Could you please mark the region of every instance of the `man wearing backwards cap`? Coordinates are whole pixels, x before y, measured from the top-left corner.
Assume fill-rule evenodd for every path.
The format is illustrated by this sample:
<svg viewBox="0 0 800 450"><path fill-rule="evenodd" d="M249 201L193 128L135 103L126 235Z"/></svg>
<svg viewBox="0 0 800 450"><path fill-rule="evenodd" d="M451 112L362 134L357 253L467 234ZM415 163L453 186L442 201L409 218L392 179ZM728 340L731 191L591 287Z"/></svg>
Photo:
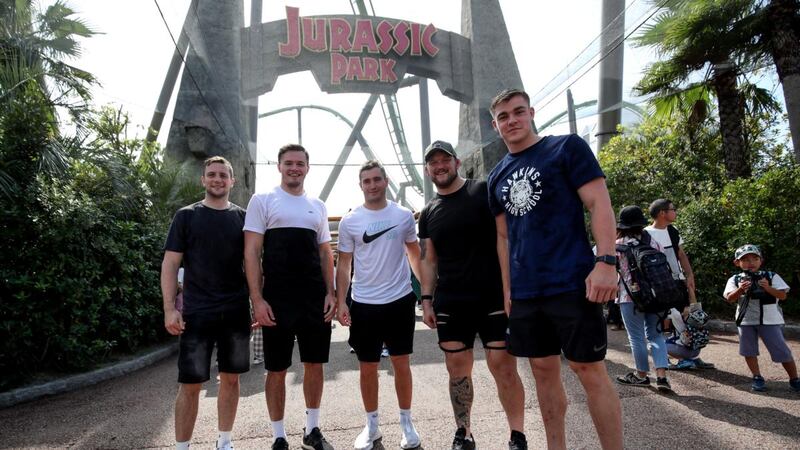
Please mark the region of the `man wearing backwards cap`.
<svg viewBox="0 0 800 450"><path fill-rule="evenodd" d="M470 450L476 447L471 432L471 410L474 394L471 373L474 359L472 350L476 334L480 336L486 355L487 365L496 382L500 401L505 411L511 432L509 449L527 449L523 430L524 408L524 390L517 372L515 358L506 351L505 336L508 321L504 311L502 284L496 250L496 231L494 217L489 208L486 182L462 178L457 173L460 163L451 144L443 141L434 141L425 151L425 169L436 188L437 194L422 210L419 220L419 236L422 242L422 292L423 320L431 328L436 328L440 347L445 353L445 360L449 375L449 390L457 427L452 450ZM496 449L496 444L483 444Z"/></svg>

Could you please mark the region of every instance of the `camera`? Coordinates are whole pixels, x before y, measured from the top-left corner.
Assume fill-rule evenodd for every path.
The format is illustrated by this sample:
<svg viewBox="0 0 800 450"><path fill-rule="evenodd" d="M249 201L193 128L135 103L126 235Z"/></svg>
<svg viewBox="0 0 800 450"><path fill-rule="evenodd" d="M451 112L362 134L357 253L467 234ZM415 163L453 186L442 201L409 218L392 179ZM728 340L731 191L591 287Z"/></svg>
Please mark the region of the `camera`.
<svg viewBox="0 0 800 450"><path fill-rule="evenodd" d="M750 281L751 285L749 289L749 293L755 297L765 294L764 289L757 283L763 278L768 278L766 272L762 271L745 271L745 275L746 279Z"/></svg>

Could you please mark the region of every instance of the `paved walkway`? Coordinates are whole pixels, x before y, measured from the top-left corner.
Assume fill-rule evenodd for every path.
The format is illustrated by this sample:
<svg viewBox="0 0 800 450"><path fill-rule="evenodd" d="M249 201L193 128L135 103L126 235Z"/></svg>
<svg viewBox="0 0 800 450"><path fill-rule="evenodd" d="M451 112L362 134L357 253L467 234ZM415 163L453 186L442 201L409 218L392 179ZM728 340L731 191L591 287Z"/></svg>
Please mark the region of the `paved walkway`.
<svg viewBox="0 0 800 450"><path fill-rule="evenodd" d="M718 370L669 373L676 395L660 395L654 389L617 386L623 403L626 447L633 449L694 447L712 449L750 448L773 449L797 448L800 441L800 394L790 391L783 369L762 356L762 369L770 390L758 395L749 391L750 378L743 360L737 354L737 336L726 333L716 333L702 356L717 365ZM174 355L148 368L90 387L0 410L0 448L169 448L173 442L173 403L176 390L176 364ZM414 418L426 450L449 450L454 428L446 386L447 378L442 355L435 343L435 333L418 321L414 357ZM357 361L346 345L347 330L339 325L334 331L330 363L327 367L322 419L325 436L338 450L350 449L364 422L358 387ZM241 399L234 435L237 449L268 448L272 441L265 410L262 369L254 368L242 377ZM474 433L481 450L503 450L507 436L505 419L480 350L475 371L476 398L473 415ZM599 448L587 410L586 399L575 376L564 365L564 374L570 405L567 417L568 448ZM381 420L385 449L399 448L398 417L388 360L383 362L381 373ZM195 448L214 448L217 386L211 381L201 393L201 406L193 442ZM302 374L295 370L288 377L286 426L292 448L298 449L303 421ZM526 432L532 448L543 448L545 441L532 377L524 360L518 363L526 389ZM632 361L624 331L609 331L608 369L613 376L625 373ZM795 355L800 355L800 342L793 340L789 343Z"/></svg>

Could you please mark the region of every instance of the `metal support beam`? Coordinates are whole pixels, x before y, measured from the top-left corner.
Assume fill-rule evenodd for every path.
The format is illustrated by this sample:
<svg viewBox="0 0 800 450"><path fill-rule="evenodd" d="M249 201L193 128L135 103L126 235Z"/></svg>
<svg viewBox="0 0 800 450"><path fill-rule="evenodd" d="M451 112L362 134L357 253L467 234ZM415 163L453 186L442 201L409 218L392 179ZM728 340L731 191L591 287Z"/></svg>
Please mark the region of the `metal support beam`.
<svg viewBox="0 0 800 450"><path fill-rule="evenodd" d="M373 109L379 98L378 94L371 94L352 130L334 166L330 175L319 196L320 200L326 201L336 181L342 170L343 166L346 162L358 136L363 128Z"/></svg>
<svg viewBox="0 0 800 450"><path fill-rule="evenodd" d="M567 89L566 93L567 97L567 109L569 121L569 129L571 134L577 134L577 125L576 120L575 107L571 89Z"/></svg>
<svg viewBox="0 0 800 450"><path fill-rule="evenodd" d="M173 55L164 80L151 121L146 138L146 142L154 142L160 133L160 129L172 96L179 72L183 66L183 58L187 53L189 45L189 38L186 31L190 22L194 16L197 0L192 0L179 35L177 45L174 50Z"/></svg>
<svg viewBox="0 0 800 450"><path fill-rule="evenodd" d="M431 142L430 117L428 89L428 83L427 79L421 79L419 83L420 109L421 130L422 148L423 156L422 160L424 165L424 151ZM433 188L431 180L424 169L422 171L423 177L423 188L424 202L427 204L433 196Z"/></svg>

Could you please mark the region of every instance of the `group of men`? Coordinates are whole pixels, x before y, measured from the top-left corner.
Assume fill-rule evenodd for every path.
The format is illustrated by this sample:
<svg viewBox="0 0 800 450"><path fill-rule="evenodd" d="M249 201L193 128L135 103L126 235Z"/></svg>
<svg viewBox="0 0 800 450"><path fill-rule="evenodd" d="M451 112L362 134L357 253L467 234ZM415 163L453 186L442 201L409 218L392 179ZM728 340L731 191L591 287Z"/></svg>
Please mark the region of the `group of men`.
<svg viewBox="0 0 800 450"><path fill-rule="evenodd" d="M179 210L170 228L162 271L165 323L168 332L181 335L175 425L177 448L187 448L193 430L202 382L209 380L211 353L216 344L220 379L218 404L219 448L232 448L231 435L238 399L238 375L249 369L250 302L255 325L263 328L266 400L274 438L273 449L289 449L284 426L285 378L296 339L304 368L303 389L307 410L301 447L318 450L331 448L320 431L319 411L323 387L323 364L328 361L332 318L351 328L349 341L359 360L361 392L367 423L353 444L356 449L370 450L381 437L378 415L378 365L384 344L389 351L400 415L401 449L418 448L421 441L411 419L412 375L410 364L416 317L411 271L421 281L423 322L436 330L449 375L449 390L456 426L452 449L476 449L471 427L473 348L476 335L480 337L510 429L509 450L528 449L524 431L524 391L516 366L516 356L530 359L549 449L566 448L565 428L566 396L560 374L562 353L585 389L590 413L603 448L622 448L621 406L604 365L607 341L601 304L616 297L615 221L602 171L587 144L575 136L538 136L531 127L534 113L526 92L506 89L491 102L492 123L510 151L483 182L459 177L460 162L451 144L438 140L425 149L425 169L438 193L420 214L418 237L413 212L386 198L388 176L378 161L367 161L358 172L364 203L346 214L340 222L336 273L325 204L305 194L303 183L309 168L309 153L299 145L285 145L277 154L281 183L270 192L253 195L246 212L227 200L234 181L231 165L219 157L207 159L201 180L206 190L204 200ZM181 263L185 269L183 313L174 309L175 276ZM593 255L584 226L584 208L589 210L598 257ZM352 277L352 304L345 301Z"/></svg>

